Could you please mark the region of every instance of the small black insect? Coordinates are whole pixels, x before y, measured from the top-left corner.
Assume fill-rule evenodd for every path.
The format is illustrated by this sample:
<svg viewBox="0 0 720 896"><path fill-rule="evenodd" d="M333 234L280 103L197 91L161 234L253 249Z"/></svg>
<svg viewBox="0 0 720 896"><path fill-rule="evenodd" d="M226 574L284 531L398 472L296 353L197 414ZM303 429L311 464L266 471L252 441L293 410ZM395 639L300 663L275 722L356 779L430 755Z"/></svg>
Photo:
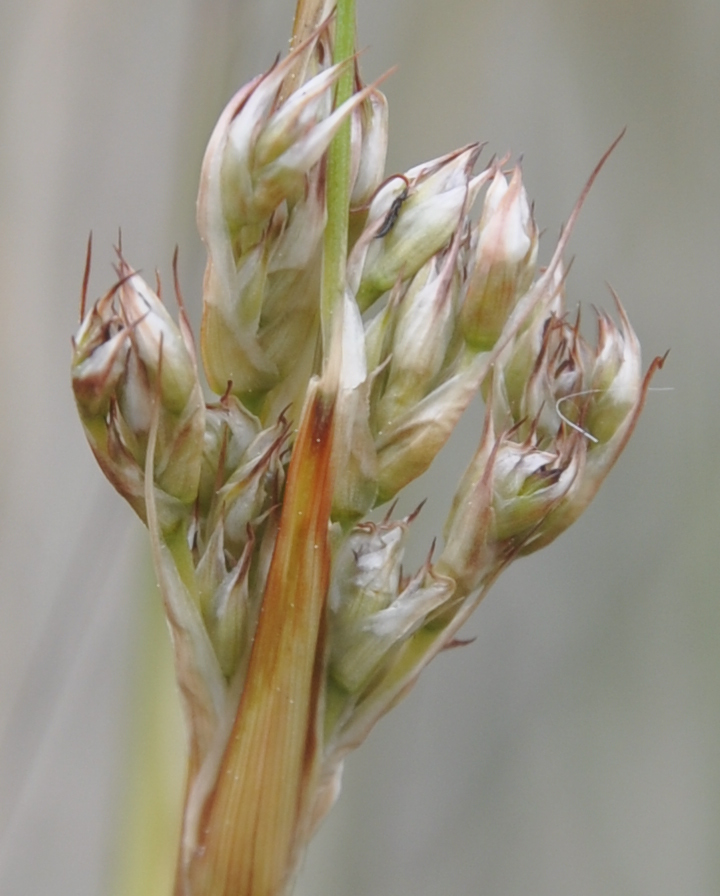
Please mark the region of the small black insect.
<svg viewBox="0 0 720 896"><path fill-rule="evenodd" d="M381 238L388 234L396 222L400 212L401 207L408 197L409 191L409 184L404 177L405 183L405 187L397 197L393 201L381 227L377 233L375 238Z"/></svg>

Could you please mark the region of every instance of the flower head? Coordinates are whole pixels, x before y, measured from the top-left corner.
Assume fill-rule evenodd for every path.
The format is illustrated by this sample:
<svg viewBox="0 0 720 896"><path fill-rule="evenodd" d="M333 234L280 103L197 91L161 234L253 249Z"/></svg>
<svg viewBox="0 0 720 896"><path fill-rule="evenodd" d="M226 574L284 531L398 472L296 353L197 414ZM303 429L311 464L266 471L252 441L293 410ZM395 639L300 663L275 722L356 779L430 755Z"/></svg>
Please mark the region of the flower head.
<svg viewBox="0 0 720 896"><path fill-rule="evenodd" d="M173 504L191 507L197 497L202 455L201 445L205 422L205 410L197 375L193 348L186 340L158 297L121 257L117 285L96 302L85 317L73 343L72 380L77 406L92 448L107 476L144 519L144 471L151 429L155 418L157 422L153 477L170 521L180 508L172 509Z"/></svg>
<svg viewBox="0 0 720 896"><path fill-rule="evenodd" d="M107 477L146 522L174 645L176 668L190 732L190 758L177 891L184 896L275 896L286 893L307 839L336 797L344 757L409 689L424 666L446 646L500 573L513 559L548 544L577 519L598 489L634 429L659 358L643 378L639 343L617 298L618 324L601 311L594 345L567 316L562 254L595 170L545 270L537 271L538 233L518 165L507 173L501 159L476 172L481 147L474 144L386 179L387 103L376 86L363 87L352 51L333 58L348 23L320 18L316 1L298 11L296 49L238 92L218 120L203 161L197 219L208 257L203 290L202 359L215 398L205 405L184 314L176 325L157 295L120 257L117 284L85 313L73 343L72 374L77 407L92 449ZM414 573L402 568L415 514L378 521L367 516L428 469L477 395L487 402L483 432L455 493L441 544Z"/></svg>
<svg viewBox="0 0 720 896"><path fill-rule="evenodd" d="M496 172L485 196L483 212L475 232L476 248L473 266L469 276L461 316L461 325L466 340L478 349L489 350L494 346L518 298L528 290L534 275L538 244L538 237L532 214L522 182L520 169L517 165L509 182L501 171Z"/></svg>

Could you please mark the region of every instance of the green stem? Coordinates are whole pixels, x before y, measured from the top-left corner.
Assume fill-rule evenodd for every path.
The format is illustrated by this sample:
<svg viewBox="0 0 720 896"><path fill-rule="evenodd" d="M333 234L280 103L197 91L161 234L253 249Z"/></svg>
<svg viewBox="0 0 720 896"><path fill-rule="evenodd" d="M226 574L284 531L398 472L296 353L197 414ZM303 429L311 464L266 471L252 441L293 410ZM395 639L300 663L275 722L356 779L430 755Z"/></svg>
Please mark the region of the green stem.
<svg viewBox="0 0 720 896"><path fill-rule="evenodd" d="M346 120L334 138L328 151L326 193L327 222L324 237L323 267L321 291L321 314L323 341L323 358L328 359L333 312L340 302L345 287L348 234L350 162L351 158L350 121ZM352 57L355 50L355 0L338 0L336 9L334 63L341 62ZM348 67L337 83L335 102L336 109L352 95L354 87L354 67Z"/></svg>

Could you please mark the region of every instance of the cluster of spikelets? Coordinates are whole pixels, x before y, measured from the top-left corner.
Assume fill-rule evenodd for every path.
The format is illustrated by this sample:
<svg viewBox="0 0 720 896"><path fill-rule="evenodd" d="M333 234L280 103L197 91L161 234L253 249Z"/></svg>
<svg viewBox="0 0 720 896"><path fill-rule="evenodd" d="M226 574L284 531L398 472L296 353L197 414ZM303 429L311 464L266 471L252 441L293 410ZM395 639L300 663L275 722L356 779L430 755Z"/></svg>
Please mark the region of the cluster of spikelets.
<svg viewBox="0 0 720 896"><path fill-rule="evenodd" d="M380 91L360 84L353 60L331 65L332 23L325 24L284 60L240 90L220 117L204 158L198 204L199 227L209 255L203 291L202 358L208 382L219 398L206 405L200 384L194 345L181 304L177 325L158 296L119 255L117 284L85 312L73 344L72 383L87 438L106 476L146 523L175 648L177 674L190 730L189 778L176 892L195 896L286 893L303 846L337 794L343 757L409 688L424 665L448 644L502 569L515 558L549 543L581 514L618 456L636 423L652 371L643 379L638 342L618 301L619 326L600 312L597 345L590 345L565 315L562 252L569 226L546 269L536 270L538 235L518 166L506 172L503 159L474 174L481 149L471 146L389 178L384 175L388 109ZM485 399L486 417L479 445L457 487L440 549L412 576L401 565L413 516L372 522L365 517L426 470L477 393ZM348 239L344 285L329 298L324 294L327 152L340 125L351 125ZM334 86L350 68L356 81L351 98L334 108Z"/></svg>

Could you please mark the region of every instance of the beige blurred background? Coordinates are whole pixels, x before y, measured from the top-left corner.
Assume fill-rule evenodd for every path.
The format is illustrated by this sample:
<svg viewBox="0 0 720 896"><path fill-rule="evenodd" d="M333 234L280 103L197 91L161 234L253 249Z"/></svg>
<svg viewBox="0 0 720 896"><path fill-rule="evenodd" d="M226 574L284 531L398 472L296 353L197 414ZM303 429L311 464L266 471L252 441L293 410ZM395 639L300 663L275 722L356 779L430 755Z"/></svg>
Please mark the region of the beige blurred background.
<svg viewBox="0 0 720 896"><path fill-rule="evenodd" d="M590 510L557 544L508 571L467 628L475 643L439 657L412 694L348 761L343 793L310 852L297 892L303 896L438 896L445 893L490 896L702 896L720 893L720 557L718 546L720 326L720 5L717 0L483 0L358 0L365 77L400 65L386 86L391 112L390 170L399 170L478 138L489 142L488 152L523 154L525 181L544 235L544 257L596 160L624 126L628 131L590 196L573 239L568 301L609 305L605 280L620 292L649 358L672 349L656 386L635 437ZM137 693L163 687L164 635L140 524L100 477L75 417L67 372L87 235L94 233L93 296L108 287L118 226L127 258L149 276L157 266L168 280L173 247L179 243L182 283L197 324L203 253L194 229L194 199L201 156L212 125L232 91L284 52L291 25L291 0L94 0L4 0L0 10L0 882L2 896L94 896L114 893L123 859L133 756L151 754L158 726L171 744L181 738L174 706L138 708ZM415 492L431 498L416 527L419 558L440 526L454 479L478 436L477 418L464 424L445 459ZM171 782L178 769L178 748L160 763Z"/></svg>

